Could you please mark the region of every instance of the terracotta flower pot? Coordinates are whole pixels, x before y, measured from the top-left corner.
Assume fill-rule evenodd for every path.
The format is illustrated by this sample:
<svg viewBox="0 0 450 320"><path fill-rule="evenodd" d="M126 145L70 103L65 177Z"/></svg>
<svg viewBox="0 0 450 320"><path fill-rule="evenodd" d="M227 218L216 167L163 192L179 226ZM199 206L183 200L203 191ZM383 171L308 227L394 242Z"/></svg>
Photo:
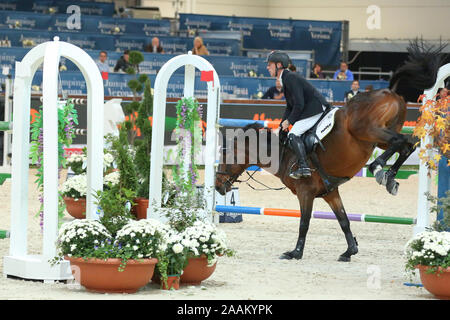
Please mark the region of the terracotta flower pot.
<svg viewBox="0 0 450 320"><path fill-rule="evenodd" d="M86 199L84 198L80 198L78 199L67 197L62 198L64 199L66 205L66 209L69 214L73 217L77 219L82 219L86 218Z"/></svg>
<svg viewBox="0 0 450 320"><path fill-rule="evenodd" d="M72 258L65 256L66 260L70 261L71 265L79 268L74 271L75 280L85 287L88 291L104 293L134 293L140 288L149 283L153 275L155 266L158 261L156 258L137 260L128 260L123 272L118 270L121 263L121 259L110 259L104 260L95 258L86 260L82 258Z"/></svg>
<svg viewBox="0 0 450 320"><path fill-rule="evenodd" d="M133 201L137 204L132 207L131 212L135 217L136 215L137 220L146 219L147 215L147 210L149 202L149 200L144 198L137 198Z"/></svg>
<svg viewBox="0 0 450 320"><path fill-rule="evenodd" d="M203 255L200 257L188 258L188 263L183 272L180 278L181 284L199 285L203 281L210 277L215 270L217 262L212 266L208 266L207 256Z"/></svg>
<svg viewBox="0 0 450 320"><path fill-rule="evenodd" d="M428 266L419 265L415 268L419 268L421 281L425 289L432 293L436 297L440 299L450 299L450 267L445 269L440 268L436 273L426 273L426 271L431 268Z"/></svg>
<svg viewBox="0 0 450 320"><path fill-rule="evenodd" d="M166 290L170 290L172 288L176 290L180 289L179 288L180 280L180 276L178 275L169 275L167 281L167 287L163 281L162 285L162 289Z"/></svg>

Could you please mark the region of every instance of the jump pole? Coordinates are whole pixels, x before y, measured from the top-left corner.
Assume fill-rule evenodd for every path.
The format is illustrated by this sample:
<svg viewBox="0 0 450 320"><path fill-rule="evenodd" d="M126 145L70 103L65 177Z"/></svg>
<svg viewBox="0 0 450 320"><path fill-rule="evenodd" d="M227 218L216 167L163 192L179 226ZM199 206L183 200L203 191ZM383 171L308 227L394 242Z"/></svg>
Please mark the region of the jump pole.
<svg viewBox="0 0 450 320"><path fill-rule="evenodd" d="M215 209L217 212L228 213L252 214L259 215L292 217L300 217L301 215L299 210L286 209L257 207L235 206L216 205ZM417 220L410 218L372 215L351 213L346 213L350 221L369 222L396 224L414 225ZM326 219L335 220L336 218L333 212L314 211L311 217L318 219Z"/></svg>

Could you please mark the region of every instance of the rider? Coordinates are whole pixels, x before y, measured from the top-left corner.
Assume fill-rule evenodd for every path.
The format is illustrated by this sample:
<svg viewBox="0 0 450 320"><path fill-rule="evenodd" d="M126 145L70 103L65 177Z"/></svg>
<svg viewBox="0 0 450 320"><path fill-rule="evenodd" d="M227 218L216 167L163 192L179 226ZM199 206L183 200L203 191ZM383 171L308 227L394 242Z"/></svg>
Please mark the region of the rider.
<svg viewBox="0 0 450 320"><path fill-rule="evenodd" d="M308 165L306 151L301 135L313 126L319 119L324 111L329 105L325 98L306 79L296 72L291 72L288 68L290 60L289 56L285 53L280 51L272 51L267 58L267 69L272 77L279 79L282 85L287 106L280 125L281 130L288 132L291 123L293 126L288 135L288 140L296 155L298 160L298 169L290 173L290 177L294 179L311 176L311 171Z"/></svg>

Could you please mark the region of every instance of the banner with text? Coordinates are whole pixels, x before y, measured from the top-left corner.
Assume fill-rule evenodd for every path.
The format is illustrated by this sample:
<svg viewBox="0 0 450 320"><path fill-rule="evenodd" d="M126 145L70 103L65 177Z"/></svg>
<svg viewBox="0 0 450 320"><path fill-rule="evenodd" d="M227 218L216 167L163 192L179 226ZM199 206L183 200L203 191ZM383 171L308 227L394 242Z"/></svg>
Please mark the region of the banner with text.
<svg viewBox="0 0 450 320"><path fill-rule="evenodd" d="M203 30L219 30L240 31L243 35L243 48L248 49L291 50L314 50L316 62L326 66L339 65L340 56L340 45L342 34L342 22L334 21L293 20L281 19L255 18L242 17L187 14L180 14L180 30L188 30L192 29Z"/></svg>

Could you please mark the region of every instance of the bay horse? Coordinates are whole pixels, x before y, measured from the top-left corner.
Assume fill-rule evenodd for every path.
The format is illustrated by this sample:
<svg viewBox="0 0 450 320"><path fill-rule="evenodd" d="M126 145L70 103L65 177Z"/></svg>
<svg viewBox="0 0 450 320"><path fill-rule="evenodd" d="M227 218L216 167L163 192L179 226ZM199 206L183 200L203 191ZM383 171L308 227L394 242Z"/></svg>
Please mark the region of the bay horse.
<svg viewBox="0 0 450 320"><path fill-rule="evenodd" d="M310 222L314 199L321 196L332 209L345 236L347 244L347 250L339 256L338 261L348 262L358 251L358 244L350 229L350 224L339 193L338 185L348 180L364 167L377 146L386 150L367 167L375 176L378 183L386 186L387 191L394 195L398 192L398 184L394 178L400 167L414 150L416 146L400 133L406 116L406 102L398 90L399 84L422 90L432 87L436 80L438 70L444 60L441 53L444 46L437 48L415 41L410 43L408 48L409 56L405 64L395 71L389 83L389 88L360 93L353 98L335 113L335 124L329 134L321 141L325 150L316 147L309 157L310 166L313 170L311 177L296 180L289 177L290 168L296 161L296 155L287 147L283 147L283 139L279 139L280 145L278 152L279 163L276 172L270 172L280 178L282 183L298 198L301 214L298 239L294 250L283 253L280 259L301 259ZM215 189L222 195L231 190L231 186L249 166L256 165L262 168L268 168L268 164L261 161L257 155L256 163L250 163L249 159L254 154L249 154L250 145L249 139L245 139L245 163L220 163L216 175ZM382 170L388 159L398 151L399 157L387 171ZM329 185L321 173L326 172L326 176L334 178L337 183ZM252 124L243 129L243 134L251 129L262 129L258 124ZM237 155L237 142L235 137L231 150ZM224 160L228 149L223 145L222 155Z"/></svg>

